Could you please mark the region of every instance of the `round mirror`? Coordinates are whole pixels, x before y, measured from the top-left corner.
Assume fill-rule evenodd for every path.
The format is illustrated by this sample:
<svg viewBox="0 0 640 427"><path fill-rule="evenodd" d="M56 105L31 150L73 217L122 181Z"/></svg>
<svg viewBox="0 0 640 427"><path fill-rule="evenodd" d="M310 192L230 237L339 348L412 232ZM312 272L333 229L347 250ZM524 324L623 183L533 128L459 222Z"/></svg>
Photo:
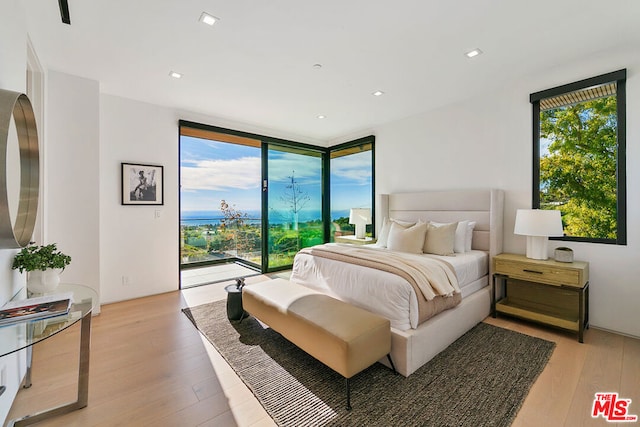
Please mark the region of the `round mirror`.
<svg viewBox="0 0 640 427"><path fill-rule="evenodd" d="M28 245L32 237L35 225L37 211L39 184L39 158L38 141L35 118L31 103L26 95L20 93L0 89L0 248L19 248Z"/></svg>

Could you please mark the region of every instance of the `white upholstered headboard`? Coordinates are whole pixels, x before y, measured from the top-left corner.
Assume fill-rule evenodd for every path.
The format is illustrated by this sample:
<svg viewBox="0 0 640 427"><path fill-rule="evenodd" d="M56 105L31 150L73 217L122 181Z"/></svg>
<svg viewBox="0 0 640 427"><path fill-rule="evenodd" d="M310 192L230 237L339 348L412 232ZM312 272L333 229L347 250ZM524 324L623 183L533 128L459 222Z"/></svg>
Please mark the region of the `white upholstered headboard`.
<svg viewBox="0 0 640 427"><path fill-rule="evenodd" d="M497 189L487 189L485 190L454 190L385 194L380 194L380 212L376 215L381 221L384 217L402 220L417 220L443 222L452 222L464 220L471 220L476 221L471 248L488 251L491 258L502 252L503 236L503 217L504 191Z"/></svg>

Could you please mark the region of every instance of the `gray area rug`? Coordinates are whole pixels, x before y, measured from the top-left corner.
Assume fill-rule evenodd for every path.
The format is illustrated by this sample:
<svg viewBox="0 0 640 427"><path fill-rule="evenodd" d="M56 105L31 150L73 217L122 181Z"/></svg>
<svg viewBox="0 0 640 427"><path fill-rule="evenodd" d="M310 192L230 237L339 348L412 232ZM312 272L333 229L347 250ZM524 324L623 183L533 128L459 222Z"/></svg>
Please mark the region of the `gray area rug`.
<svg viewBox="0 0 640 427"><path fill-rule="evenodd" d="M251 317L240 322L230 322L226 316L226 301L219 301L182 310L186 315L217 349L251 390L277 424L284 426L507 426L511 424L535 380L544 368L555 347L554 343L482 323L472 329L408 378L393 373L390 369L378 363L353 377L351 381L351 411L345 410L345 387L344 378Z"/></svg>

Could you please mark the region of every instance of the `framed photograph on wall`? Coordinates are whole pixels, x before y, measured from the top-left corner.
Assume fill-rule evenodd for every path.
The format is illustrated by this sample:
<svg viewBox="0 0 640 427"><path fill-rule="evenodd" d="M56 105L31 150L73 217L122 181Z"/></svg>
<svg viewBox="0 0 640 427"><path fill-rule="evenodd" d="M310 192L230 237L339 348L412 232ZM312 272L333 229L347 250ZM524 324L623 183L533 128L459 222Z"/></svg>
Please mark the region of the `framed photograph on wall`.
<svg viewBox="0 0 640 427"><path fill-rule="evenodd" d="M163 205L163 166L131 163L122 163L122 205Z"/></svg>

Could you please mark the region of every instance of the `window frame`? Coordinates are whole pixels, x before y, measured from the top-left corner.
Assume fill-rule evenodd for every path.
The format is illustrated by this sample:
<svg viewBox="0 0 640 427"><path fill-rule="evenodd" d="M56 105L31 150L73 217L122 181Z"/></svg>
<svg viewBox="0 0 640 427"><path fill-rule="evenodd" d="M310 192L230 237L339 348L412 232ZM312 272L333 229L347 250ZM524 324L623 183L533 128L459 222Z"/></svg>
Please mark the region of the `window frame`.
<svg viewBox="0 0 640 427"><path fill-rule="evenodd" d="M617 188L617 237L613 239L579 237L575 236L551 237L552 240L556 240L625 245L627 244L626 197L626 68L616 71L530 94L530 100L533 112L533 152L532 207L537 210L540 206L540 101L544 99L615 81L617 86L616 92L617 102L617 172L616 176Z"/></svg>

